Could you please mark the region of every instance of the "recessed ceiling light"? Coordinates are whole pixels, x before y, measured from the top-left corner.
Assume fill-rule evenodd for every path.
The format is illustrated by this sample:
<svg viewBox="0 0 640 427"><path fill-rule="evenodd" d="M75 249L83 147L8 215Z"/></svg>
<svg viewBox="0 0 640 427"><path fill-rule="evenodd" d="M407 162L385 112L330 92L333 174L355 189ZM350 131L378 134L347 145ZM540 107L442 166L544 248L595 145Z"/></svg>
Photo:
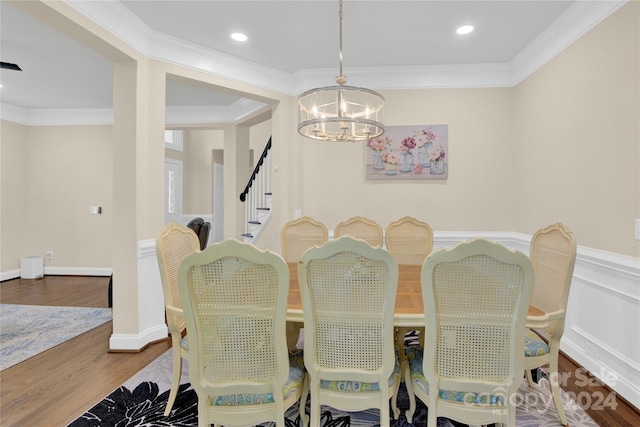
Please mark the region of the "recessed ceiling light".
<svg viewBox="0 0 640 427"><path fill-rule="evenodd" d="M232 39L242 42L247 41L248 37L245 34L241 33L232 33L231 36Z"/></svg>
<svg viewBox="0 0 640 427"><path fill-rule="evenodd" d="M470 25L465 25L460 27L456 30L457 34L462 35L468 34L472 32L474 29L474 27Z"/></svg>

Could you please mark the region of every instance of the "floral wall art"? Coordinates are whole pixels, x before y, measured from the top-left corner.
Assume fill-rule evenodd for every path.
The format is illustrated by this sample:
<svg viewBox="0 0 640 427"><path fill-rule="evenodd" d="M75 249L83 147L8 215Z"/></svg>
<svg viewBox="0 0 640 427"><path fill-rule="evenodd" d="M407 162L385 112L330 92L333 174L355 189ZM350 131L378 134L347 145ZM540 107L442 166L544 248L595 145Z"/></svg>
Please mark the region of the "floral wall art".
<svg viewBox="0 0 640 427"><path fill-rule="evenodd" d="M419 125L415 126L387 126L382 136L368 140L366 151L366 179L373 180L402 180L447 179L449 162L448 155L448 125Z"/></svg>

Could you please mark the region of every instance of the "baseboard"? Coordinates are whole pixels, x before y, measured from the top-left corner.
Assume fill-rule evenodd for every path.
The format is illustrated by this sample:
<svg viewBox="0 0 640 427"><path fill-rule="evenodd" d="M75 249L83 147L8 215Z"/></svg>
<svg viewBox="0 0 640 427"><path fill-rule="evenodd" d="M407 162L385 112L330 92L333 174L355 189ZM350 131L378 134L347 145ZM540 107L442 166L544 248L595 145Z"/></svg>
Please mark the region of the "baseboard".
<svg viewBox="0 0 640 427"><path fill-rule="evenodd" d="M12 270L0 273L0 281L10 280L12 279L19 278L21 274L21 273L20 269L14 269L16 270Z"/></svg>
<svg viewBox="0 0 640 427"><path fill-rule="evenodd" d="M54 275L87 276L110 276L114 270L109 267L100 268L94 267L48 267L44 266L44 275Z"/></svg>
<svg viewBox="0 0 640 427"><path fill-rule="evenodd" d="M145 330L138 334L112 334L109 341L109 350L114 352L121 351L139 351L151 343L157 341L167 338L168 334L168 329L166 325L159 325Z"/></svg>
<svg viewBox="0 0 640 427"><path fill-rule="evenodd" d="M90 267L44 267L44 275L58 275L81 276L104 276L109 277L112 273L113 269L109 267L100 268ZM0 273L0 281L4 281L22 277L20 269L16 269Z"/></svg>

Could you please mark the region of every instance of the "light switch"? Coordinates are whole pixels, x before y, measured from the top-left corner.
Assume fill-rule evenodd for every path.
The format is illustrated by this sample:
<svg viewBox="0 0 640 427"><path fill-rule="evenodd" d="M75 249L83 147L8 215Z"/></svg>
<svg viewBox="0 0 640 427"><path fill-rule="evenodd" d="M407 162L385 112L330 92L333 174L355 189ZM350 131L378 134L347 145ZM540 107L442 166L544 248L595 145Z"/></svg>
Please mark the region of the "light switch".
<svg viewBox="0 0 640 427"><path fill-rule="evenodd" d="M99 206L90 206L89 213L93 215L97 215L101 214L101 207Z"/></svg>
<svg viewBox="0 0 640 427"><path fill-rule="evenodd" d="M640 219L635 219L635 238L636 240L640 240Z"/></svg>

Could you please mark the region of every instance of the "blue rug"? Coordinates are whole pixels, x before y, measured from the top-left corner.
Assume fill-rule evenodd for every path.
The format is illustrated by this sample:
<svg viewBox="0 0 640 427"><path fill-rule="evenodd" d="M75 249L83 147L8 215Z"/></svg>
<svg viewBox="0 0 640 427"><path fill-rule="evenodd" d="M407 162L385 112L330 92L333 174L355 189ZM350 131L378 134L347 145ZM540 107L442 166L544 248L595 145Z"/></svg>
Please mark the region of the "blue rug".
<svg viewBox="0 0 640 427"><path fill-rule="evenodd" d="M168 398L172 375L172 357L170 349L69 425L70 427L117 426L166 426L193 427L197 426L197 395L188 382L188 362L183 359L183 365L181 385L172 411L167 418L163 414ZM518 406L516 420L518 427L561 426L558 416L552 403L547 380L542 378L539 385L529 390L524 380L519 392L526 397L526 405ZM379 426L379 410L373 410L350 413L322 406L321 427L370 427ZM401 413L399 420L391 420L391 427L426 426L427 407L418 400L413 424L408 423L403 413L410 407L404 383L399 392L398 403ZM563 393L564 407L571 427L597 427L596 423L567 395ZM301 427L298 407L295 405L286 412L285 427ZM465 425L443 418L438 418L438 427L457 427ZM274 425L268 422L264 427Z"/></svg>
<svg viewBox="0 0 640 427"><path fill-rule="evenodd" d="M0 304L0 370L4 370L96 327L112 320L112 310L107 308L66 307Z"/></svg>

